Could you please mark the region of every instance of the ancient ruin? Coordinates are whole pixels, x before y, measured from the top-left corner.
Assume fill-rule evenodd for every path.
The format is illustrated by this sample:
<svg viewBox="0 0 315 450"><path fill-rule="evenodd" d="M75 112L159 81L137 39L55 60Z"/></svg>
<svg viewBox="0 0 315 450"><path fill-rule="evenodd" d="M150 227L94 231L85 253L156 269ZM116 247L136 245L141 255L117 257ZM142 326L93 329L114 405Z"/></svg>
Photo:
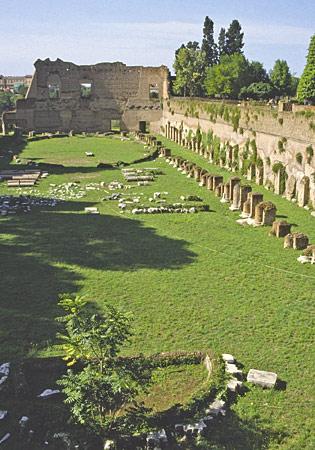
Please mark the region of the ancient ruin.
<svg viewBox="0 0 315 450"><path fill-rule="evenodd" d="M5 131L14 125L28 132L34 130L38 132L56 131L97 132L108 132L116 125L121 130L140 130L145 132L149 124L159 123L162 117L161 101L168 97L168 84L169 72L166 66L155 67L127 66L122 63L104 63L80 66L70 62L65 62L59 59L53 61L48 59L35 61L35 72L25 99L17 101L16 112L4 113L3 124Z"/></svg>

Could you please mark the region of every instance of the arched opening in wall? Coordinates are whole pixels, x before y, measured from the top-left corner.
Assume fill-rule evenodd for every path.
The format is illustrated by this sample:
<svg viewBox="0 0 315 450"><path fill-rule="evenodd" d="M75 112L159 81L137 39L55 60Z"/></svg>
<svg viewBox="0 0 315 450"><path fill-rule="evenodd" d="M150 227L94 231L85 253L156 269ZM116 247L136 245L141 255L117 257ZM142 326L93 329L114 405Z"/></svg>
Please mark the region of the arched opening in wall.
<svg viewBox="0 0 315 450"><path fill-rule="evenodd" d="M121 121L118 119L111 119L110 124L112 133L113 132L120 132L121 130Z"/></svg>
<svg viewBox="0 0 315 450"><path fill-rule="evenodd" d="M160 96L159 93L159 89L158 84L154 83L153 83L149 85L149 96L150 100L158 100Z"/></svg>
<svg viewBox="0 0 315 450"><path fill-rule="evenodd" d="M49 99L54 100L56 100L60 98L61 87L61 83L60 78L58 74L50 74L48 77L47 83L48 91L48 95Z"/></svg>
<svg viewBox="0 0 315 450"><path fill-rule="evenodd" d="M80 83L80 97L84 99L86 99L91 98L92 94L92 82L90 81L84 81Z"/></svg>
<svg viewBox="0 0 315 450"><path fill-rule="evenodd" d="M48 95L50 99L59 99L60 97L60 85L56 84L48 84Z"/></svg>

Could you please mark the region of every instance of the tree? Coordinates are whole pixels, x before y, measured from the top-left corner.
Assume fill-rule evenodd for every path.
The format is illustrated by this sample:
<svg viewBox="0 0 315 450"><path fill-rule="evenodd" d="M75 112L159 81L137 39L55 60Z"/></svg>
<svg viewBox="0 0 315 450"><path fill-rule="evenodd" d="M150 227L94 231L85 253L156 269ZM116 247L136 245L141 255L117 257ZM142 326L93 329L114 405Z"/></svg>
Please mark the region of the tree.
<svg viewBox="0 0 315 450"><path fill-rule="evenodd" d="M13 93L5 91L0 91L0 117L4 111L8 111L14 109L15 105L15 97Z"/></svg>
<svg viewBox="0 0 315 450"><path fill-rule="evenodd" d="M73 418L79 423L84 425L104 437L115 438L115 431L118 421L117 417L123 408L130 404L135 403L135 398L149 378L148 373L138 368L137 363L127 362L118 357L122 345L127 343L131 335L131 316L120 311L109 305L105 305L105 312L103 316L88 313L86 307L87 302L82 297L62 296L59 304L67 314L56 319L64 325L65 333L56 335L62 342L60 347L69 367L79 362L83 366L82 370L74 372L70 369L58 382L62 387L66 398L65 403L70 405Z"/></svg>
<svg viewBox="0 0 315 450"><path fill-rule="evenodd" d="M238 53L231 55L223 55L220 60L220 63L208 69L206 74L205 85L206 91L209 96L215 96L233 98L238 98L241 87L248 85L249 81L249 64L244 55Z"/></svg>
<svg viewBox="0 0 315 450"><path fill-rule="evenodd" d="M218 42L218 52L220 58L226 51L226 33L224 28L221 28L220 33L219 31Z"/></svg>
<svg viewBox="0 0 315 450"><path fill-rule="evenodd" d="M270 81L267 72L263 66L263 64L257 61L251 61L249 64L249 73L250 83L267 83Z"/></svg>
<svg viewBox="0 0 315 450"><path fill-rule="evenodd" d="M207 15L204 22L203 35L203 39L201 49L205 54L206 64L207 67L210 67L217 63L218 57L218 51L217 46L214 39L214 23Z"/></svg>
<svg viewBox="0 0 315 450"><path fill-rule="evenodd" d="M225 38L225 48L224 53L230 55L234 54L235 53L242 53L242 49L244 45L243 41L244 33L241 32L241 26L238 20L233 20L226 33Z"/></svg>
<svg viewBox="0 0 315 450"><path fill-rule="evenodd" d="M206 62L205 57L205 53L199 49L194 44L189 46L189 42L186 47L179 50L175 58L174 67L176 74L176 79L173 86L175 93L180 94L192 96L199 96L203 94L204 70Z"/></svg>
<svg viewBox="0 0 315 450"><path fill-rule="evenodd" d="M265 82L259 82L257 83L253 83L248 86L244 86L240 91L240 93L239 97L242 99L248 99L246 98L257 100L267 100L272 98L274 94L274 90L273 86L269 83Z"/></svg>
<svg viewBox="0 0 315 450"><path fill-rule="evenodd" d="M315 33L311 38L311 39L308 51L306 66L305 67L298 86L297 95L299 100L304 101L309 101L313 103L315 102Z"/></svg>
<svg viewBox="0 0 315 450"><path fill-rule="evenodd" d="M287 62L284 60L277 60L270 74L270 78L273 85L275 89L275 94L281 96L290 95L291 89L292 77Z"/></svg>

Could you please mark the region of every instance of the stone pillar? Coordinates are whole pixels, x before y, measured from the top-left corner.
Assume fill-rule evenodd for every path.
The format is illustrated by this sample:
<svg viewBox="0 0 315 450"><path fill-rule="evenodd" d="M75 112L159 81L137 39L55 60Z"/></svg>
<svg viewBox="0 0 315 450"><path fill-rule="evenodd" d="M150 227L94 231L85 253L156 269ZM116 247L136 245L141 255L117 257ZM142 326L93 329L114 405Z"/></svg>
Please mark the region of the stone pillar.
<svg viewBox="0 0 315 450"><path fill-rule="evenodd" d="M233 157L233 148L229 145L228 144L226 151L226 167L228 168L232 167Z"/></svg>
<svg viewBox="0 0 315 450"><path fill-rule="evenodd" d="M263 209L263 212L262 225L267 226L271 226L275 220L276 216L277 209L275 205L271 202L265 202Z"/></svg>
<svg viewBox="0 0 315 450"><path fill-rule="evenodd" d="M183 145L183 132L181 128L179 131L179 145Z"/></svg>
<svg viewBox="0 0 315 450"><path fill-rule="evenodd" d="M250 203L250 217L253 218L254 218L255 214L255 209L258 204L263 201L263 194L255 192L251 192L249 195Z"/></svg>
<svg viewBox="0 0 315 450"><path fill-rule="evenodd" d="M224 186L223 183L218 183L220 184L216 185L214 191L216 196L218 197L222 197L223 190Z"/></svg>
<svg viewBox="0 0 315 450"><path fill-rule="evenodd" d="M223 185L223 176L221 176L215 175L213 178L213 184L212 189L215 190L218 185L222 183Z"/></svg>
<svg viewBox="0 0 315 450"><path fill-rule="evenodd" d="M298 205L302 207L306 206L308 204L310 197L310 182L309 177L305 176L300 180L298 184L297 197L298 201Z"/></svg>
<svg viewBox="0 0 315 450"><path fill-rule="evenodd" d="M275 174L274 178L275 182L274 183L274 192L279 195L281 195L281 170L280 170Z"/></svg>
<svg viewBox="0 0 315 450"><path fill-rule="evenodd" d="M233 188L233 200L230 210L235 211L239 210L240 208L240 183L236 183Z"/></svg>
<svg viewBox="0 0 315 450"><path fill-rule="evenodd" d="M233 197L234 187L236 184L240 184L240 178L236 177L232 177L230 180L230 199L232 203L233 201Z"/></svg>
<svg viewBox="0 0 315 450"><path fill-rule="evenodd" d="M248 185L245 185L240 187L240 207L243 211L243 206L246 201L248 198L248 194L252 191L252 187Z"/></svg>
<svg viewBox="0 0 315 450"><path fill-rule="evenodd" d="M263 185L264 175L264 169L261 165L261 167L257 167L256 165L256 184L261 185Z"/></svg>
<svg viewBox="0 0 315 450"><path fill-rule="evenodd" d="M207 173L205 173L201 175L200 181L199 185L201 186L205 186L207 185L207 181L209 174Z"/></svg>
<svg viewBox="0 0 315 450"><path fill-rule="evenodd" d="M255 178L256 171L256 167L255 164L251 164L249 168L248 169L247 174L247 178L249 181L253 181Z"/></svg>
<svg viewBox="0 0 315 450"><path fill-rule="evenodd" d="M262 202L258 204L257 204L255 208L255 212L254 219L256 224L262 224L263 218L263 202Z"/></svg>
<svg viewBox="0 0 315 450"><path fill-rule="evenodd" d="M226 201L230 201L230 181L229 181L224 184L224 189L223 196Z"/></svg>
<svg viewBox="0 0 315 450"><path fill-rule="evenodd" d="M209 190L213 190L213 181L214 175L210 174L209 174L207 180L207 189Z"/></svg>
<svg viewBox="0 0 315 450"><path fill-rule="evenodd" d="M277 238L281 238L291 233L291 229L292 225L285 221L274 221L272 225L272 230L270 231L270 235L273 235L277 237Z"/></svg>
<svg viewBox="0 0 315 450"><path fill-rule="evenodd" d="M194 177L196 181L200 181L200 176L202 169L199 167L195 167L194 170Z"/></svg>
<svg viewBox="0 0 315 450"><path fill-rule="evenodd" d="M290 200L291 200L295 197L296 193L296 180L294 176L292 174L288 179L288 181L286 187L286 192L285 194L287 199Z"/></svg>
<svg viewBox="0 0 315 450"><path fill-rule="evenodd" d="M306 249L309 243L309 239L308 236L302 233L300 233L296 232L298 233L293 233L293 249L297 250L301 250Z"/></svg>

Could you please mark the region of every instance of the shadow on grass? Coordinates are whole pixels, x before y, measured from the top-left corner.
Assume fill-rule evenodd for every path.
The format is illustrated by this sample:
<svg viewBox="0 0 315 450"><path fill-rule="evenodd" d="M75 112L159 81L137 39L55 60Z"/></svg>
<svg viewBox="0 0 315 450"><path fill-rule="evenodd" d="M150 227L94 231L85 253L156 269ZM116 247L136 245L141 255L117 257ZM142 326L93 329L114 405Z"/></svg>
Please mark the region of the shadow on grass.
<svg viewBox="0 0 315 450"><path fill-rule="evenodd" d="M178 269L192 262L197 255L187 249L187 242L159 236L153 228L144 227L140 220L104 215L90 215L78 213L94 203L74 202L64 202L56 208L34 208L31 213L7 217L0 219L0 250L1 266L0 289L1 294L0 307L0 333L1 345L0 356L15 357L26 355L33 346L44 345L55 337L56 329L54 318L61 313L57 307L58 294L65 292L76 292L84 280L84 275L80 269L95 269L105 271L135 271L142 268L161 269Z"/></svg>
<svg viewBox="0 0 315 450"><path fill-rule="evenodd" d="M267 427L259 418L255 419L242 419L232 411L229 411L226 417L215 421L209 430L206 437L198 444L194 444L174 447L174 450L228 450L260 450L269 448L271 443L279 445L289 436L285 432L275 431Z"/></svg>

